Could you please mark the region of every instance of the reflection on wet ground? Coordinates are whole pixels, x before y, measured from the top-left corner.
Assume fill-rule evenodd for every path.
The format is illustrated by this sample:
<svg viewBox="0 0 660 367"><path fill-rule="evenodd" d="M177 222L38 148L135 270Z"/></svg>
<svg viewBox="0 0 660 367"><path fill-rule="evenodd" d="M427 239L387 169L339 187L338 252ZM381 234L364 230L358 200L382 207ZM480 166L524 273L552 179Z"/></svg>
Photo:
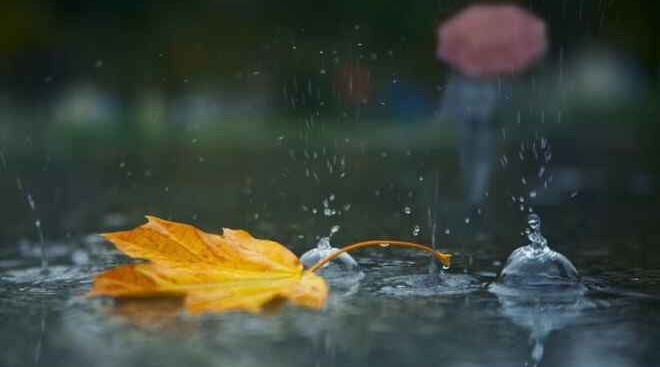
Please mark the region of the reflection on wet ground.
<svg viewBox="0 0 660 367"><path fill-rule="evenodd" d="M152 303L91 300L83 297L93 273L107 266L124 260L112 254L90 252L90 257L100 265L78 265L60 260L47 279L35 274L38 264L17 266L2 271L0 293L0 343L15 346L0 353L2 365L178 366L184 363L205 366L315 365L319 366L408 365L489 366L538 365L585 366L649 366L652 345L658 338L658 300L644 289L626 289L627 272L612 272L595 280L589 277L579 292L535 292L527 290L504 290L486 286L494 279L453 271L428 275L428 257L403 251L377 250L356 254L360 269L346 269L335 263L320 271L332 286L332 295L326 308L318 313L288 307L264 318L239 313L190 317L179 310L176 300L158 300ZM646 283L657 283L660 279L656 276L645 278Z"/></svg>
<svg viewBox="0 0 660 367"><path fill-rule="evenodd" d="M11 347L0 352L0 366L239 366L399 366L405 365L498 366L652 366L659 356L653 347L660 338L660 279L658 255L654 198L630 191L628 184L636 165L610 163L639 162L637 153L609 150L597 157L618 168L602 171L600 166L576 168L576 157L585 157L595 146L570 144L554 150L553 163L544 174L555 179L546 189L543 182L524 181L512 161L519 155L519 140L510 136L502 146L510 162L497 168L492 190L481 208L465 210L456 153L443 130L431 125L414 129L366 127L371 140L358 138L355 131L323 132L332 138L314 139L315 130L251 137L259 142L221 144L201 132L187 132L185 138L155 147L147 144L126 158L117 150L107 149L109 156L92 162L69 162L58 156L43 176L38 166L23 185L34 192L49 255L50 274L40 275L40 247L24 198L15 189L16 161L3 181L2 203L18 213L2 223L0 255L0 345ZM395 238L430 243L435 232L439 249L453 252L455 264L450 270L429 276L429 256L394 249L366 250L352 254L361 267L347 271L333 264L321 270L332 286L332 296L322 313L289 308L264 318L242 314L187 316L171 300L149 305L84 299L94 273L127 260L90 233L125 228L141 223L144 213L196 224L212 233L222 226L248 229L259 237L276 239L301 254L313 247L335 224L342 227L332 238L334 246L372 238ZM532 295L509 294L489 288L512 251L524 242L521 225L531 206L543 216L545 233L554 249L573 261L587 290L566 299ZM434 226L428 226L429 203L437 203ZM433 199L435 173L439 172L439 194ZM602 130L576 126L571 132L578 136L580 127L596 134Z"/></svg>

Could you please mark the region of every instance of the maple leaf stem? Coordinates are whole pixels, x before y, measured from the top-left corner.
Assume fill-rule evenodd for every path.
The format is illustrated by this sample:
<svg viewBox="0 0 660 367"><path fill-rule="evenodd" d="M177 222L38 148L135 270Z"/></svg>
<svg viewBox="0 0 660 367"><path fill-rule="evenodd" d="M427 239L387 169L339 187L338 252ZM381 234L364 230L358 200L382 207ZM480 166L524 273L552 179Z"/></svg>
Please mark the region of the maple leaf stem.
<svg viewBox="0 0 660 367"><path fill-rule="evenodd" d="M385 247L394 246L415 249L431 253L436 259L446 266L450 265L451 254L449 254L434 250L427 246L411 242L395 240L371 240L360 242L346 246L320 260L307 271L314 273L326 264L336 258L343 253L352 251L358 249L369 247Z"/></svg>

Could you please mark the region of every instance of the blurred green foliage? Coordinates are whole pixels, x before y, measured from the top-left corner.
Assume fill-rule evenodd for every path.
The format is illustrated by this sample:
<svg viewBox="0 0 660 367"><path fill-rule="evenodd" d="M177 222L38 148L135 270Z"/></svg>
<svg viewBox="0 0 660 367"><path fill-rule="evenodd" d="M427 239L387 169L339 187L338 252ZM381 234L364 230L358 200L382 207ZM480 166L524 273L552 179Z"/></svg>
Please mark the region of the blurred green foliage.
<svg viewBox="0 0 660 367"><path fill-rule="evenodd" d="M461 0L409 1L340 0L330 1L289 0L285 1L248 0L141 1L119 0L12 0L0 2L0 77L11 89L26 90L43 88L43 79L49 77L59 81L92 75L96 82L130 90L139 86L169 82L174 89L180 88L184 79L236 82L235 73L256 68L265 68L276 74L300 71L315 65L309 61L318 58L318 51L335 49L345 52L353 42L362 42L378 55L391 50L395 56L391 61L398 73L421 79L438 79L438 66L432 56L435 24L472 1ZM547 20L550 25L553 53L566 52L589 43L605 43L627 53L643 65L648 76L658 80L658 5L656 1L572 0L540 1L541 0L518 1ZM103 60L103 70L94 70L96 60ZM291 45L298 46L293 53Z"/></svg>

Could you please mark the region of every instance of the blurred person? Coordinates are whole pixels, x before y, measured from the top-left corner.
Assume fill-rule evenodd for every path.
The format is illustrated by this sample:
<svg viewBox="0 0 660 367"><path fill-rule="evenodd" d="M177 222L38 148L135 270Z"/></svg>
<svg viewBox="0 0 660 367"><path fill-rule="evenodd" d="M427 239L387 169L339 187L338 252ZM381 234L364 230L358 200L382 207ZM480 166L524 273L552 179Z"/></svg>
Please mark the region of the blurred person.
<svg viewBox="0 0 660 367"><path fill-rule="evenodd" d="M496 154L496 129L491 117L499 102L502 88L506 88L506 77L523 72L535 61L544 55L547 45L545 23L534 15L514 5L491 5L477 4L465 8L438 27L437 34L437 43L436 56L447 63L453 69L440 104L440 115L458 122L459 131L461 139L460 146L461 164L466 187L466 204L471 207L478 205L482 200L488 188L493 169L493 161Z"/></svg>

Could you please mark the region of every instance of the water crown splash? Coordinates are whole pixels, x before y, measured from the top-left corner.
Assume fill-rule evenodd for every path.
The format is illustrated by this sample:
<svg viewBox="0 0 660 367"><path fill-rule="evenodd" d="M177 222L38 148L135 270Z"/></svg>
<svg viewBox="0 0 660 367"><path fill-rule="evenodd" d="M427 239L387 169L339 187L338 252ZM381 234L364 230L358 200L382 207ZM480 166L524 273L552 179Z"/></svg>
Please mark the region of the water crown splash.
<svg viewBox="0 0 660 367"><path fill-rule="evenodd" d="M508 260L498 279L498 283L509 286L571 286L579 283L578 272L572 263L563 255L551 249L546 238L541 234L541 220L538 214L533 213L528 216L528 227L526 231L529 244L513 251Z"/></svg>
<svg viewBox="0 0 660 367"><path fill-rule="evenodd" d="M306 268L314 266L317 262L326 257L339 250L331 245L330 241L333 235L339 231L340 227L336 225L331 228L329 235L325 237L321 237L317 243L316 247L304 253L300 258L300 260ZM345 266L351 268L357 267L359 265L349 253L343 253L338 256L338 260Z"/></svg>
<svg viewBox="0 0 660 367"><path fill-rule="evenodd" d="M505 266L497 280L487 288L496 295L501 305L502 313L514 323L528 330L530 334L529 338L532 348L528 366L537 366L542 362L547 338L554 330L559 330L572 323L580 316L581 310L592 305L582 297L587 289L580 283L577 270L565 256L551 249L546 238L541 234L541 218L534 212L527 217L528 228L525 230L529 243L515 250L509 257Z"/></svg>
<svg viewBox="0 0 660 367"><path fill-rule="evenodd" d="M547 239L542 235L541 230L541 220L538 215L533 213L528 216L528 224L529 226L526 230L527 237L530 242L529 246L531 246L534 250L538 251L542 251L548 249L547 243Z"/></svg>

